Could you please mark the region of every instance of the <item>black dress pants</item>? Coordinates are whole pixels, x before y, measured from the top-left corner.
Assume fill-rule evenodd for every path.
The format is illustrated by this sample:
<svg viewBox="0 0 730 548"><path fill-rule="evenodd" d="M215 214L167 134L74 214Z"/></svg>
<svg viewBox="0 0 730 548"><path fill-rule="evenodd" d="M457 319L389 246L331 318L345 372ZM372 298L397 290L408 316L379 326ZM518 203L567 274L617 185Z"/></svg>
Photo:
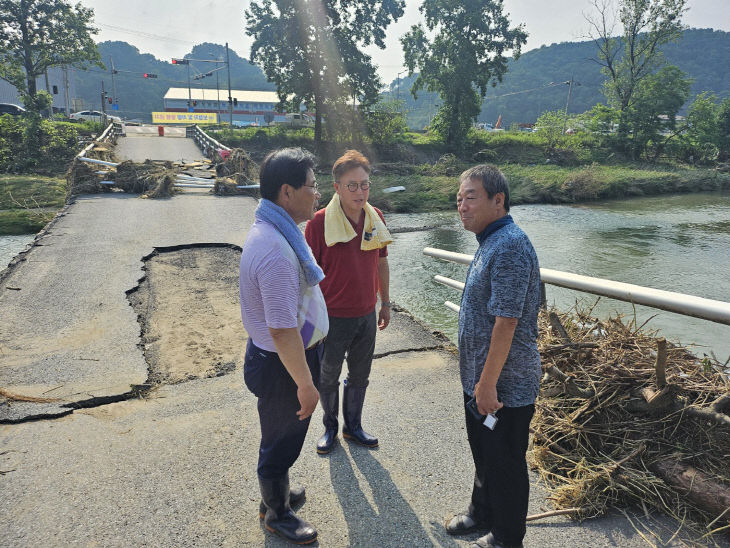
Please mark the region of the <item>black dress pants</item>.
<svg viewBox="0 0 730 548"><path fill-rule="evenodd" d="M285 476L300 454L310 422L310 418L300 421L296 413L301 407L298 400L296 385L276 353L260 349L249 340L244 361L244 379L247 387L258 399L257 405L261 431L261 438L257 471L259 477L266 479L277 479ZM315 387L319 387L320 363L324 344L320 344L304 352Z"/></svg>
<svg viewBox="0 0 730 548"><path fill-rule="evenodd" d="M520 407L503 407L494 415L499 419L495 429L491 430L478 421L466 408L466 403L472 398L464 393L466 424L467 433L475 467L474 485L469 513L489 525L496 540L506 545L520 546L525 534L529 492L529 480L526 459L529 435L529 425L534 413L534 404Z"/></svg>

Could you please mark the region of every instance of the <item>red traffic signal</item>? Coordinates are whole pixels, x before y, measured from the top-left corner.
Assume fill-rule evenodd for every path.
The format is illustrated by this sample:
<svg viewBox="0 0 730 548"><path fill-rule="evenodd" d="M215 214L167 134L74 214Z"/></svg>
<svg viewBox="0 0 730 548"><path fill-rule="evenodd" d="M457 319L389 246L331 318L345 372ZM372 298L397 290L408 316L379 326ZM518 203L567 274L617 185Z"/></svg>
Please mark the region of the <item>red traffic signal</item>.
<svg viewBox="0 0 730 548"><path fill-rule="evenodd" d="M183 65L187 65L189 64L189 60L188 59L172 58L172 64Z"/></svg>
<svg viewBox="0 0 730 548"><path fill-rule="evenodd" d="M152 73L144 73L143 76L145 78L153 78L151 79L157 78L157 75Z"/></svg>
<svg viewBox="0 0 730 548"><path fill-rule="evenodd" d="M109 104L112 104L113 102L112 97L108 97L107 99Z"/></svg>

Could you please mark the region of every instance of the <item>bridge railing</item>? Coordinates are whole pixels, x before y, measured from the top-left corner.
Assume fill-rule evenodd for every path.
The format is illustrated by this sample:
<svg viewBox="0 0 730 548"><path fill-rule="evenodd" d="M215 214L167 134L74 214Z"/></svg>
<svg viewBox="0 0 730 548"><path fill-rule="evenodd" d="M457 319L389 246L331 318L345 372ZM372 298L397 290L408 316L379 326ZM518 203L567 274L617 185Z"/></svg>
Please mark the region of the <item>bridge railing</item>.
<svg viewBox="0 0 730 548"><path fill-rule="evenodd" d="M593 294L702 319L730 326L730 303L625 283L549 269L540 268L543 302L545 298L545 284L547 284ZM452 252L426 246L423 251L424 255L448 261L467 265L471 263L473 255ZM434 278L436 282L463 291L465 283L437 274ZM445 305L455 311L459 311L459 306L447 300Z"/></svg>
<svg viewBox="0 0 730 548"><path fill-rule="evenodd" d="M186 137L193 139L202 152L204 156L210 158L213 151L222 150L230 151L231 149L211 137L206 133L197 125L195 125L186 127Z"/></svg>
<svg viewBox="0 0 730 548"><path fill-rule="evenodd" d="M76 156L78 158L84 157L93 149L97 142L106 142L111 140L124 133L123 125L120 123L110 122L101 134L101 135L86 145Z"/></svg>

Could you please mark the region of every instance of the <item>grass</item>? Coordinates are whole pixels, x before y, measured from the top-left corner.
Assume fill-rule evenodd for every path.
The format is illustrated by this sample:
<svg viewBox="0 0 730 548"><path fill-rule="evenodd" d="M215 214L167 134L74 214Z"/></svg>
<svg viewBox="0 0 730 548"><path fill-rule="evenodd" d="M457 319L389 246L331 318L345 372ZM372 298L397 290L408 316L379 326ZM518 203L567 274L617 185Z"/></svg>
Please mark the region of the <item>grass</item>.
<svg viewBox="0 0 730 548"><path fill-rule="evenodd" d="M707 169L652 166L647 167L632 165L595 165L570 168L550 165L536 165L498 164L510 182L512 204L531 203L571 203L657 194L725 190L730 189L730 175ZM369 199L372 204L385 211L402 212L422 212L454 209L456 193L458 189L458 175L473 164L456 161L452 163L438 163L434 165L401 166L400 173L391 173L376 169L371 176L373 184ZM318 174L323 204L328 203L332 195L331 176L324 171ZM392 186L405 186L407 191L387 194L381 190Z"/></svg>
<svg viewBox="0 0 730 548"><path fill-rule="evenodd" d="M550 148L548 141L538 134L519 132L488 132L472 130L467 143L454 157L432 134L409 132L400 135L396 143L388 145L365 143L354 145L373 160L371 202L385 211L416 212L453 209L458 185L458 174L477 163L494 163L503 170L510 183L512 203L571 203L669 193L710 191L730 189L730 175L709 169L631 162L601 144L600 139L592 135L562 136L557 148ZM295 129L279 126L270 128L223 129L211 133L228 146L244 148L259 163L270 150L287 146L299 146L314 150L312 128ZM323 182L323 203L329 201L332 193L329 170L332 161L351 145L344 143L324 143L318 154L320 162L319 179ZM406 186L407 192L383 194L382 189L392 186Z"/></svg>
<svg viewBox="0 0 730 548"><path fill-rule="evenodd" d="M65 205L66 183L62 177L50 177L31 175L0 175L0 235L9 235L33 233L37 232Z"/></svg>

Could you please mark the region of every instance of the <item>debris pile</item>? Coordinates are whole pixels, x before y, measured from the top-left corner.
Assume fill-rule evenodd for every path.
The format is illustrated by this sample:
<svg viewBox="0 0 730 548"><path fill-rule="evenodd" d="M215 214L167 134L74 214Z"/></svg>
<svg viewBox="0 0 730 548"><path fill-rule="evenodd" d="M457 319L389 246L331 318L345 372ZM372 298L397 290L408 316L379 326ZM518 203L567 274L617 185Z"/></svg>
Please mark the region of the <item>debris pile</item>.
<svg viewBox="0 0 730 548"><path fill-rule="evenodd" d="M174 182L179 169L175 168L171 162L156 162L147 159L144 163L135 163L131 161L122 162L116 167L115 187L129 193L136 193L151 198L170 197L175 191Z"/></svg>
<svg viewBox="0 0 730 548"><path fill-rule="evenodd" d="M541 315L540 349L545 373L533 423L534 437L530 461L553 492L550 498L557 508L573 510L572 515L580 519L604 513L608 508L634 505L657 508L684 523L687 517L703 527L705 535L730 530L730 387L725 364L707 356L700 360L686 349L656 338L633 321L625 323L621 317L601 321L591 317L590 312L579 311L559 316L554 312Z"/></svg>
<svg viewBox="0 0 730 548"><path fill-rule="evenodd" d="M100 184L102 179L99 173L98 165L91 164L81 161L75 157L65 176L67 183L67 201L70 197L82 194L86 194L106 192L112 191L109 186Z"/></svg>
<svg viewBox="0 0 730 548"><path fill-rule="evenodd" d="M240 186L255 185L258 177L258 166L244 150L239 148L236 148L231 150L224 160L215 166L217 178L213 191L216 195L232 195L236 194L253 195L257 195L258 189L241 189L236 186Z"/></svg>

